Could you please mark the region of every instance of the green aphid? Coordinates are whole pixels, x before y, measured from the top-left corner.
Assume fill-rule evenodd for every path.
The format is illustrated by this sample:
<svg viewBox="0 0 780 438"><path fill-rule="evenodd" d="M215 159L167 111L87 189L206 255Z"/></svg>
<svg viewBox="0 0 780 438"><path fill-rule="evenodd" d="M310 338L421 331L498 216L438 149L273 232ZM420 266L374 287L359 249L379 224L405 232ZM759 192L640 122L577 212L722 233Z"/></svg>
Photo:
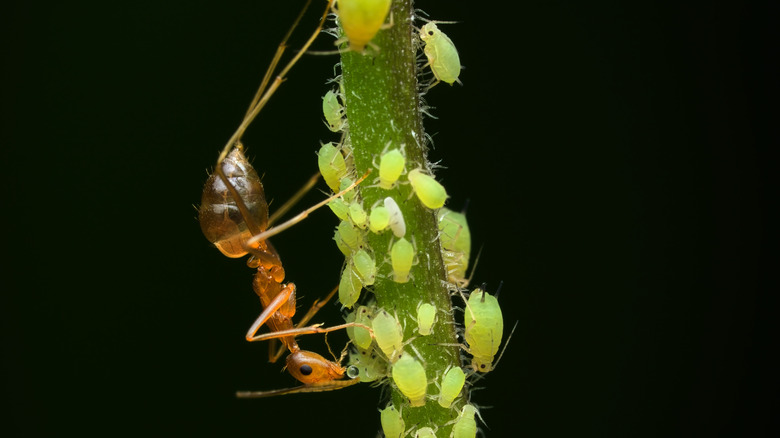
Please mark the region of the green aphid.
<svg viewBox="0 0 780 438"><path fill-rule="evenodd" d="M471 242L470 230L467 223L465 215L461 213L454 212L445 207L437 210L439 234L442 250L443 259L447 269L449 281L462 287L466 287L468 284L466 277L466 272L470 258Z"/></svg>
<svg viewBox="0 0 780 438"><path fill-rule="evenodd" d="M349 205L341 198L337 198L330 201L327 205L340 220L349 220Z"/></svg>
<svg viewBox="0 0 780 438"><path fill-rule="evenodd" d="M322 107L327 127L333 132L338 132L343 129L346 120L344 118L345 113L344 108L339 101L337 94L330 89L323 97L323 102Z"/></svg>
<svg viewBox="0 0 780 438"><path fill-rule="evenodd" d="M339 299L343 306L350 309L356 303L359 298L362 287L362 283L360 278L353 269L350 264L348 264L343 271L339 285Z"/></svg>
<svg viewBox="0 0 780 438"><path fill-rule="evenodd" d="M436 438L436 434L434 430L430 427L425 427L421 428L416 431L414 437L417 438Z"/></svg>
<svg viewBox="0 0 780 438"><path fill-rule="evenodd" d="M349 177L344 176L340 181L338 185L339 189L338 192L343 191L350 187L355 181ZM356 191L352 190L344 194L342 197L347 203L351 203L355 199L356 195Z"/></svg>
<svg viewBox="0 0 780 438"><path fill-rule="evenodd" d="M359 249L352 256L351 262L354 267L354 271L358 275L362 282L363 286L369 286L375 283L376 276L376 264L374 259L363 249Z"/></svg>
<svg viewBox="0 0 780 438"><path fill-rule="evenodd" d="M436 80L432 86L441 81L448 83L451 85L456 81L460 83L458 78L460 73L461 67L459 56L456 48L454 44L447 35L440 31L434 22L428 22L420 29L420 37L425 43L424 52Z"/></svg>
<svg viewBox="0 0 780 438"><path fill-rule="evenodd" d="M374 318L372 324L372 328L374 332L374 336L379 347L388 359L393 362L397 356L403 349L403 330L398 320L387 312L382 309Z"/></svg>
<svg viewBox="0 0 780 438"><path fill-rule="evenodd" d="M344 257L348 257L352 254L352 249L344 243L343 239L339 230L339 228L336 228L333 239L336 243L339 250L346 256Z"/></svg>
<svg viewBox="0 0 780 438"><path fill-rule="evenodd" d="M375 233L380 233L388 227L390 217L387 208L381 205L377 205L371 209L371 212L369 216L369 230Z"/></svg>
<svg viewBox="0 0 780 438"><path fill-rule="evenodd" d="M405 158L400 149L393 149L382 154L380 158L379 171L379 187L383 189L391 189L394 185L404 170L405 164Z"/></svg>
<svg viewBox="0 0 780 438"><path fill-rule="evenodd" d="M368 225L368 218L366 213L362 206L362 204L356 200L349 205L349 216L354 224L360 228L365 229Z"/></svg>
<svg viewBox="0 0 780 438"><path fill-rule="evenodd" d="M357 348L356 351L350 352L349 359L349 364L357 370L357 374L349 375L350 378L359 377L361 382L371 382L385 378L388 374L387 365L387 361L382 357L374 352L374 348L364 349Z"/></svg>
<svg viewBox="0 0 780 438"><path fill-rule="evenodd" d="M355 227L349 220L342 220L338 226L337 230L341 237L341 239L346 246L353 252L359 249L363 243L363 232Z"/></svg>
<svg viewBox="0 0 780 438"><path fill-rule="evenodd" d="M391 262L393 269L393 280L398 283L404 283L408 282L411 268L413 264L415 252L412 244L403 237L394 243L391 249Z"/></svg>
<svg viewBox="0 0 780 438"><path fill-rule="evenodd" d="M412 407L419 407L425 405L428 384L425 369L421 362L416 359L409 354L402 354L400 358L393 364L391 372L393 380L398 388L409 400Z"/></svg>
<svg viewBox="0 0 780 438"><path fill-rule="evenodd" d="M325 143L320 149L318 153L318 166L323 177L330 188L335 192L340 192L340 184L347 174L346 163L340 149L331 143ZM343 187L346 189L352 182Z"/></svg>
<svg viewBox="0 0 780 438"><path fill-rule="evenodd" d="M422 303L417 307L417 312L418 332L420 335L427 336L433 332L431 330L436 318L436 308L432 304L426 303Z"/></svg>
<svg viewBox="0 0 780 438"><path fill-rule="evenodd" d="M440 406L444 408L449 408L454 400L458 397L465 383L466 375L460 367L450 367L445 373L442 378L440 388L440 393L437 400Z"/></svg>
<svg viewBox="0 0 780 438"><path fill-rule="evenodd" d="M399 411L395 409L394 405L391 402L385 409L380 411L380 419L385 438L402 438L405 434L405 423Z"/></svg>
<svg viewBox="0 0 780 438"><path fill-rule="evenodd" d="M468 351L472 356L472 369L484 373L491 371L493 366L493 360L499 348L503 333L503 319L501 309L496 298L478 288L477 287L469 296L464 314L465 340L468 345Z"/></svg>
<svg viewBox="0 0 780 438"><path fill-rule="evenodd" d="M451 438L476 438L477 426L475 418L476 409L473 405L467 404L462 409L452 429Z"/></svg>
<svg viewBox="0 0 780 438"><path fill-rule="evenodd" d="M409 172L408 178L417 196L424 205L431 209L442 208L448 196L444 187L431 176L424 173L418 168Z"/></svg>
<svg viewBox="0 0 780 438"><path fill-rule="evenodd" d="M366 329L361 327L347 327L347 332L349 337L357 347L364 350L368 350L372 343L373 339L370 332ZM346 318L346 322L354 322L371 327L372 323L373 312L368 306L358 306L355 311L348 314Z"/></svg>

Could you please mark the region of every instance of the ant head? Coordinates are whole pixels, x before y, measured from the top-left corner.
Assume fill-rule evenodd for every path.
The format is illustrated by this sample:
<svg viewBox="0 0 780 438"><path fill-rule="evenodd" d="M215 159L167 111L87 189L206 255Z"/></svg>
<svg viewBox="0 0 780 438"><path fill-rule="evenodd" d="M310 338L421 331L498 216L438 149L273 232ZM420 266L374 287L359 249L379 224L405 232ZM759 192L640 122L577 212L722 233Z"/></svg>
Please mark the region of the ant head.
<svg viewBox="0 0 780 438"><path fill-rule="evenodd" d="M342 378L345 371L343 367L336 363L328 360L316 353L302 350L297 350L289 355L286 360L286 368L293 377L305 384L317 383L330 381Z"/></svg>

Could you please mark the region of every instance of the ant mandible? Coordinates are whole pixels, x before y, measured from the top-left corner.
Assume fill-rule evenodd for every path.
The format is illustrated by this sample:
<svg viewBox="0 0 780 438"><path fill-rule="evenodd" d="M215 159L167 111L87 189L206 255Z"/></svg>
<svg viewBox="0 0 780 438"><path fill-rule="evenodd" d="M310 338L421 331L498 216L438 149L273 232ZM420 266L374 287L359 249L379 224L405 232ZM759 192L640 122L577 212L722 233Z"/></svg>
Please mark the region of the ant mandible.
<svg viewBox="0 0 780 438"><path fill-rule="evenodd" d="M348 192L366 178L367 174L346 189L305 210L291 219L273 228L268 227L315 185L317 177L313 177L291 200L286 203L270 218L262 184L258 175L244 155L241 139L244 132L283 81L288 72L319 34L333 1L329 1L315 31L295 56L280 72L269 86L270 79L286 47L287 41L309 5L308 1L280 45L243 120L218 157L214 172L205 183L199 214L199 220L204 234L226 257L237 258L250 254L247 265L257 269L253 282L253 287L264 309L247 332L246 339L251 342L278 338L290 353L286 360L286 368L291 375L305 385L298 387L272 391L236 393L240 397L263 397L298 392L313 392L339 389L357 383L359 379L343 380L346 370L340 363L327 360L319 354L301 349L295 340L296 335L328 332L352 326L368 327L353 322L323 329L320 324L303 327L334 294L335 289L324 300L316 302L296 327L292 322L296 307L296 289L293 283L283 284L285 276L279 255L267 239L304 219L309 213ZM271 329L270 333L257 335L257 331L265 324Z"/></svg>

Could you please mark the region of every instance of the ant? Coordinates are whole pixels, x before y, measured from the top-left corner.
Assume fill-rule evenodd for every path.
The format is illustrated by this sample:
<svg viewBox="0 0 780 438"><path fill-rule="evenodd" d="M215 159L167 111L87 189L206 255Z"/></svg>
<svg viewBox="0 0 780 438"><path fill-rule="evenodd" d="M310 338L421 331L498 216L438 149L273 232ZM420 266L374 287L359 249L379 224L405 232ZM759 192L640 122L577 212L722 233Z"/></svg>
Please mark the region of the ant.
<svg viewBox="0 0 780 438"><path fill-rule="evenodd" d="M290 353L286 360L286 368L293 377L302 382L303 386L273 391L255 392L238 392L237 397L264 397L299 392L318 392L338 389L358 383L359 379L340 380L348 370L337 362L330 361L318 354L300 349L295 339L297 335L328 332L348 327L358 326L371 329L361 324L349 323L323 329L320 324L303 327L335 293L336 288L323 301L317 301L296 327L291 323L296 309L296 289L293 283L283 283L285 276L280 257L267 239L304 219L308 214L350 191L366 178L366 174L346 189L305 210L291 219L273 228L268 228L310 189L315 185L318 176L314 177L273 215L269 218L268 207L260 178L244 155L241 139L244 132L283 81L288 72L319 34L333 1L329 1L316 29L298 53L281 71L269 86L270 79L286 47L287 41L310 4L309 0L282 41L241 124L226 144L217 160L214 172L205 183L199 214L199 221L204 234L226 257L237 258L250 254L247 265L257 269L253 282L253 289L259 297L264 309L247 332L246 339L251 342L278 338L283 345L278 354L270 356L273 363L286 348ZM258 335L257 331L265 324L271 329L270 333Z"/></svg>

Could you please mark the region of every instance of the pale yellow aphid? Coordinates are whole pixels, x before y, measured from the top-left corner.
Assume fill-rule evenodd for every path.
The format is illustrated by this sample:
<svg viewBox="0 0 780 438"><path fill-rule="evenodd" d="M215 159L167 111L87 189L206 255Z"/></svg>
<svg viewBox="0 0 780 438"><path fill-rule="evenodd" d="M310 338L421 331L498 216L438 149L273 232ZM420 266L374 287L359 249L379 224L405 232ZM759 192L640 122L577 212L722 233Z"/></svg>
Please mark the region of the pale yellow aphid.
<svg viewBox="0 0 780 438"><path fill-rule="evenodd" d="M427 336L432 333L431 329L436 319L436 307L429 303L421 303L417 308L417 312L418 332L420 335Z"/></svg>
<svg viewBox="0 0 780 438"><path fill-rule="evenodd" d="M405 424L399 411L395 409L394 405L391 402L384 410L380 411L380 418L383 431L386 438L402 438L405 434Z"/></svg>
<svg viewBox="0 0 780 438"><path fill-rule="evenodd" d="M436 434L433 428L429 427L425 427L421 428L416 431L414 437L417 438L436 438Z"/></svg>
<svg viewBox="0 0 780 438"><path fill-rule="evenodd" d="M453 438L476 438L477 426L475 418L477 411L473 405L467 404L462 409L452 429L450 437Z"/></svg>
<svg viewBox="0 0 780 438"><path fill-rule="evenodd" d="M359 298L362 287L362 283L360 278L355 271L351 264L347 264L344 270L343 270L339 286L339 301L347 308L352 308Z"/></svg>
<svg viewBox="0 0 780 438"><path fill-rule="evenodd" d="M338 132L342 130L346 121L344 117L345 113L344 108L338 100L338 95L330 89L323 97L323 112L328 128L333 132Z"/></svg>
<svg viewBox="0 0 780 438"><path fill-rule="evenodd" d="M374 259L365 249L358 249L353 255L351 259L351 263L354 268L354 271L358 276L362 282L363 286L369 286L374 284L376 277L376 264Z"/></svg>
<svg viewBox="0 0 780 438"><path fill-rule="evenodd" d="M419 407L425 405L428 384L425 369L421 362L414 358L409 353L400 355L402 356L393 364L391 372L393 380L398 388L409 400L412 407Z"/></svg>
<svg viewBox="0 0 780 438"><path fill-rule="evenodd" d="M362 53L366 46L374 37L384 24L390 10L392 0L338 0L336 10L341 25L348 40L350 49L356 52Z"/></svg>
<svg viewBox="0 0 780 438"><path fill-rule="evenodd" d="M468 345L468 351L472 356L472 369L484 373L491 371L493 367L493 360L499 348L503 333L503 319L501 309L495 297L477 288L470 295L464 312L465 340Z"/></svg>
<svg viewBox="0 0 780 438"><path fill-rule="evenodd" d="M341 180L347 175L346 163L339 147L334 146L332 142L322 145L318 153L318 164L320 171L328 186L335 192L339 192Z"/></svg>
<svg viewBox="0 0 780 438"><path fill-rule="evenodd" d="M405 158L401 150L397 149L393 149L382 154L380 158L379 169L379 187L383 189L391 189L394 185L404 170L405 164Z"/></svg>
<svg viewBox="0 0 780 438"><path fill-rule="evenodd" d="M437 209L443 207L448 196L444 187L431 176L424 173L418 168L409 172L408 178L417 196L424 205L431 209Z"/></svg>
<svg viewBox="0 0 780 438"><path fill-rule="evenodd" d="M386 229L389 225L390 216L388 210L382 205L377 205L373 207L369 216L369 230L375 233L379 233Z"/></svg>
<svg viewBox="0 0 780 438"><path fill-rule="evenodd" d="M415 252L412 244L403 237L394 243L391 249L391 262L393 269L393 281L400 283L404 283L408 282L411 268L413 264Z"/></svg>
<svg viewBox="0 0 780 438"><path fill-rule="evenodd" d="M395 236L400 238L405 235L406 228L404 218L399 206L392 197L386 197L384 200L384 205L389 214L389 226Z"/></svg>
<svg viewBox="0 0 780 438"><path fill-rule="evenodd" d="M451 367L442 376L440 388L440 393L437 399L439 405L445 408L449 408L454 400L458 397L465 383L465 374L460 367Z"/></svg>
<svg viewBox="0 0 780 438"><path fill-rule="evenodd" d="M470 258L471 242L470 230L466 220L465 214L452 211L445 207L437 210L439 232L443 258L447 271L449 281L461 287L465 287L469 284L466 278L466 272Z"/></svg>
<svg viewBox="0 0 780 438"><path fill-rule="evenodd" d="M431 86L441 81L448 83L451 85L455 82L461 83L458 78L460 73L461 67L459 56L454 44L447 35L440 31L434 22L428 22L420 29L420 37L425 43L424 52L436 80Z"/></svg>
<svg viewBox="0 0 780 438"><path fill-rule="evenodd" d="M403 329L397 319L382 309L373 319L372 327L377 344L388 359L393 363L397 357L397 354L401 352L404 344L403 339Z"/></svg>
<svg viewBox="0 0 780 438"><path fill-rule="evenodd" d="M362 202L354 201L349 205L349 216L354 224L360 228L365 229L368 225L368 218L366 213L362 206Z"/></svg>

